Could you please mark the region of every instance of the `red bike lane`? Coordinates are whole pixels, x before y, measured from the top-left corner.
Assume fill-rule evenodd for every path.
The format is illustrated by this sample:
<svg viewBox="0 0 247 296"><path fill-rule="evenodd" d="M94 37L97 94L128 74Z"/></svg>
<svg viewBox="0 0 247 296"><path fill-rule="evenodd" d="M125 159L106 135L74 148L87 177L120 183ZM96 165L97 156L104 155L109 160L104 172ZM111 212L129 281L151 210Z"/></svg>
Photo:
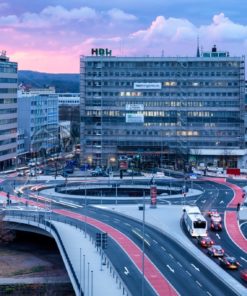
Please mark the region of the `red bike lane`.
<svg viewBox="0 0 247 296"><path fill-rule="evenodd" d="M125 251L130 258L136 265L140 272L142 272L142 250L132 241L126 236L122 233L114 228L100 221L81 214L78 214L67 210L53 209L52 212L56 213L63 216L72 218L86 223L91 225L97 228L103 232L107 232L110 237ZM157 295L166 296L178 296L179 294L175 289L165 278L148 257L145 256L144 262L145 278L150 284ZM44 204L34 201L28 200L24 198L20 198L13 195L9 195L11 199L19 202L25 204L28 202L28 205L32 206L36 206L41 208L45 208ZM6 197L6 192L0 192L0 195Z"/></svg>
<svg viewBox="0 0 247 296"><path fill-rule="evenodd" d="M58 214L85 222L97 228L103 232L107 232L110 237L115 240L115 241L127 254L130 258L136 265L140 272L142 272L142 250L132 241L126 236L122 233L114 228L100 221L87 216L71 212L72 211L55 209L52 211ZM150 284L157 295L166 296L172 296L179 295L175 289L165 278L148 257L145 256L144 264L145 276L146 279Z"/></svg>
<svg viewBox="0 0 247 296"><path fill-rule="evenodd" d="M247 241L240 229L238 221L238 217L237 206L242 203L243 190L238 186L234 184L227 182L225 178L206 178L207 180L218 183L223 184L232 189L234 193L234 195L232 199L228 204L226 207L225 216L225 227L228 234L233 242L241 249L245 252L247 253Z"/></svg>

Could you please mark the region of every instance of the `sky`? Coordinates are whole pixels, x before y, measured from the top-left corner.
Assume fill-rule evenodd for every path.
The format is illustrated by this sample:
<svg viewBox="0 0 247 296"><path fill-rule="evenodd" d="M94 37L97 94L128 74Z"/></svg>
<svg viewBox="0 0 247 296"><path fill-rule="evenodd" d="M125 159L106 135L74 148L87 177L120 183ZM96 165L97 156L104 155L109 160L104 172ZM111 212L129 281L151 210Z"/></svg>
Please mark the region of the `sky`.
<svg viewBox="0 0 247 296"><path fill-rule="evenodd" d="M30 70L53 73L79 73L79 55L91 55L91 48L110 48L114 56L195 56L198 37L202 51L209 51L215 43L218 50L229 51L231 56L241 56L247 53L247 0L128 0L0 0L0 51L5 50L11 61L17 61L19 70Z"/></svg>

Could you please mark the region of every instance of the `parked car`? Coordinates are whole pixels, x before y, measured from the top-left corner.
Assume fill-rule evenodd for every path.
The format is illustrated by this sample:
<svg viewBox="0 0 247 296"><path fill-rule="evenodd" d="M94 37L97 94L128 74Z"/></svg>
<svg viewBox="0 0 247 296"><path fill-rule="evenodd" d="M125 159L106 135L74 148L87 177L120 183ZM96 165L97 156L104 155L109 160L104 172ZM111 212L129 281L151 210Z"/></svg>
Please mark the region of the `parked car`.
<svg viewBox="0 0 247 296"><path fill-rule="evenodd" d="M74 168L72 166L68 166L64 168L64 172L70 174L72 174L74 172Z"/></svg>
<svg viewBox="0 0 247 296"><path fill-rule="evenodd" d="M224 249L219 245L214 245L210 247L207 250L208 255L212 256L213 257L223 257L224 255Z"/></svg>
<svg viewBox="0 0 247 296"><path fill-rule="evenodd" d="M35 170L33 169L31 169L28 174L31 178L32 177L36 176Z"/></svg>
<svg viewBox="0 0 247 296"><path fill-rule="evenodd" d="M25 176L25 172L22 170L21 170L17 172L17 176L21 177L24 176Z"/></svg>
<svg viewBox="0 0 247 296"><path fill-rule="evenodd" d="M211 247L214 243L214 242L209 236L203 237L199 237L201 236L197 237L198 243L201 247L205 247L206 248Z"/></svg>
<svg viewBox="0 0 247 296"><path fill-rule="evenodd" d="M28 164L28 166L32 166L30 167L35 166L35 162L33 161L29 161Z"/></svg>
<svg viewBox="0 0 247 296"><path fill-rule="evenodd" d="M225 256L223 258L219 258L220 262L220 265L225 268L230 269L238 269L240 264L239 263L235 257Z"/></svg>

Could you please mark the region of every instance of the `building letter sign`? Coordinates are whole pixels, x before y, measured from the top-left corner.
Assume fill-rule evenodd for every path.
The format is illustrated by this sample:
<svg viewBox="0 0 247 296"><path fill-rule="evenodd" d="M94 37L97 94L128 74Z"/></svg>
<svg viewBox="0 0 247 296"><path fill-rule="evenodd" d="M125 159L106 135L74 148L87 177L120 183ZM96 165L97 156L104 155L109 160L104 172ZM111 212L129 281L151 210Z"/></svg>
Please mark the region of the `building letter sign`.
<svg viewBox="0 0 247 296"><path fill-rule="evenodd" d="M100 48L92 48L91 50L91 54L97 56L111 56L112 54L112 50L109 50L107 47L106 49Z"/></svg>

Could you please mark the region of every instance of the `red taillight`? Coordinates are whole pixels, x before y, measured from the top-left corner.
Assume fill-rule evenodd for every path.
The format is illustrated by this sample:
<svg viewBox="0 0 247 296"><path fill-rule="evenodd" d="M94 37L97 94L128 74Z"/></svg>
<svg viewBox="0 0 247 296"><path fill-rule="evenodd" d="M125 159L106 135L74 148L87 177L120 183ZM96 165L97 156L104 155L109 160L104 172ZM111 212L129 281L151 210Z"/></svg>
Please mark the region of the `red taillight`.
<svg viewBox="0 0 247 296"><path fill-rule="evenodd" d="M204 240L200 243L205 244L205 241Z"/></svg>
<svg viewBox="0 0 247 296"><path fill-rule="evenodd" d="M212 246L214 243L214 241L211 241Z"/></svg>
<svg viewBox="0 0 247 296"><path fill-rule="evenodd" d="M229 267L230 263L229 262L226 263Z"/></svg>
<svg viewBox="0 0 247 296"><path fill-rule="evenodd" d="M235 264L239 266L241 264L239 262L235 262L237 263Z"/></svg>
<svg viewBox="0 0 247 296"><path fill-rule="evenodd" d="M211 227L214 228L214 224L211 224Z"/></svg>
<svg viewBox="0 0 247 296"><path fill-rule="evenodd" d="M222 248L222 253L224 253L224 250Z"/></svg>

